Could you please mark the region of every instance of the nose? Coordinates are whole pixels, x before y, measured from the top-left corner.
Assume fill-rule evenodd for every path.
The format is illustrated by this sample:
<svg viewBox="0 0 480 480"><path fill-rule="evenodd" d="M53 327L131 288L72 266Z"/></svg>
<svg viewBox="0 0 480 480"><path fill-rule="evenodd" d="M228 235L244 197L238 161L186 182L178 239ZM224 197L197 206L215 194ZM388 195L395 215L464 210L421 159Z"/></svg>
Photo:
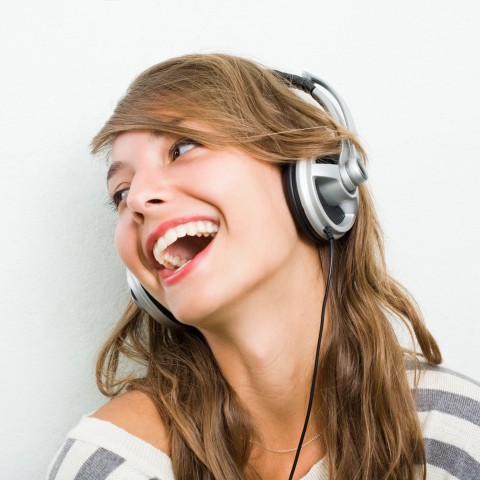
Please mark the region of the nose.
<svg viewBox="0 0 480 480"><path fill-rule="evenodd" d="M137 173L131 182L126 201L127 208L129 209L135 222L139 224L143 224L149 215L155 215L162 204L169 200L170 196L170 189L169 184L165 176L156 169L155 172L149 171Z"/></svg>

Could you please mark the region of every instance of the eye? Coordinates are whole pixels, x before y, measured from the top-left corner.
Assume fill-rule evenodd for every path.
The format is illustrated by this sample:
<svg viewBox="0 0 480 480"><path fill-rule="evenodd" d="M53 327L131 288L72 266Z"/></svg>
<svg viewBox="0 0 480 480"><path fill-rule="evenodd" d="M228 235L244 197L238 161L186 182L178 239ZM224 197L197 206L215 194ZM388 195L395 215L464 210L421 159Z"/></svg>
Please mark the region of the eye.
<svg viewBox="0 0 480 480"><path fill-rule="evenodd" d="M111 203L115 210L117 210L119 206L127 197L129 189L125 188L117 191L112 194L110 203Z"/></svg>
<svg viewBox="0 0 480 480"><path fill-rule="evenodd" d="M181 139L173 145L170 151L170 156L172 160L176 160L179 156L200 145L198 143L192 140L188 139Z"/></svg>

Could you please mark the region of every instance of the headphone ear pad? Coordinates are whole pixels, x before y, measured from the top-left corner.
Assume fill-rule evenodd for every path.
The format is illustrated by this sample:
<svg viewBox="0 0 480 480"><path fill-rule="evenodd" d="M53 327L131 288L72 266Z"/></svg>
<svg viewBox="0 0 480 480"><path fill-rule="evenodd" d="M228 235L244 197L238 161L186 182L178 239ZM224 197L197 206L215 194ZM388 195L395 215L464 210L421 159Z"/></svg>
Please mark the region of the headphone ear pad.
<svg viewBox="0 0 480 480"><path fill-rule="evenodd" d="M324 240L313 228L305 213L303 206L298 193L296 177L296 161L283 165L282 177L285 195L290 211L297 226L308 238L317 243Z"/></svg>
<svg viewBox="0 0 480 480"><path fill-rule="evenodd" d="M126 270L127 282L130 288L132 298L136 305L142 310L146 312L155 320L161 324L171 328L177 328L185 326L175 318L172 313L157 301L144 287L131 271L127 268Z"/></svg>

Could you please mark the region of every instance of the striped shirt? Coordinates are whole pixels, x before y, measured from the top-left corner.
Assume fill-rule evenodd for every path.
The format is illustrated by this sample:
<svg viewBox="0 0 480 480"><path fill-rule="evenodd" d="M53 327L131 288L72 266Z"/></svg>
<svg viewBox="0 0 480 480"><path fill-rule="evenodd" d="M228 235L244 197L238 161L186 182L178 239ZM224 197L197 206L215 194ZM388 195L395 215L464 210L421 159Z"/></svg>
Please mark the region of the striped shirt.
<svg viewBox="0 0 480 480"><path fill-rule="evenodd" d="M424 436L427 458L427 480L480 480L480 384L457 373L441 367L427 367L422 371L415 397L418 413ZM108 422L84 415L79 424L68 434L67 439L52 461L47 476L47 480L174 480L170 458L164 453L137 437ZM328 480L327 462L325 457L316 464L302 480ZM407 375L413 383L413 371L407 368Z"/></svg>

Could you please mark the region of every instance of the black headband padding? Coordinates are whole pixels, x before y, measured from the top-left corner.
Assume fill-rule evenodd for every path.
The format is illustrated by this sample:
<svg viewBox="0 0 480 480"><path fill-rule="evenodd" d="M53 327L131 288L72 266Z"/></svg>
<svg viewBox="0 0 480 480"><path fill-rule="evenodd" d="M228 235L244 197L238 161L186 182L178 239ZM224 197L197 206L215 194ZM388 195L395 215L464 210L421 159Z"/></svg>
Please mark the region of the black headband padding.
<svg viewBox="0 0 480 480"><path fill-rule="evenodd" d="M287 82L297 88L302 90L307 93L311 94L316 87L314 83L303 77L288 73L282 72L277 70L273 70L273 73L282 80Z"/></svg>

